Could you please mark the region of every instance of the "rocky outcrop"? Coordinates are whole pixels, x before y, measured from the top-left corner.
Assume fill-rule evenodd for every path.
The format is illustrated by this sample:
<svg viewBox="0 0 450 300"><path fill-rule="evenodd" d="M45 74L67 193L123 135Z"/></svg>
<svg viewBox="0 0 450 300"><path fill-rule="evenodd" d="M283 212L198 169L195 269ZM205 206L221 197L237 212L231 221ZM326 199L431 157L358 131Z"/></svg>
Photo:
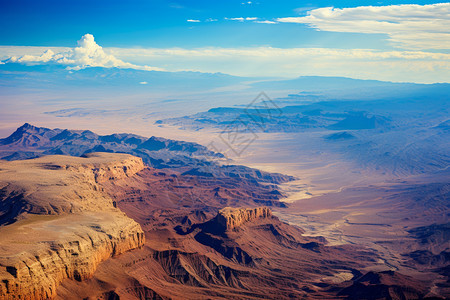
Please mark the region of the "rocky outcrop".
<svg viewBox="0 0 450 300"><path fill-rule="evenodd" d="M133 175L145 168L142 159L130 155L103 153L91 153L82 158L78 157L56 156L48 156L36 159L22 161L4 162L0 163L0 220L0 224L11 223L25 213L44 215L57 215L71 213L79 213L85 211L96 211L115 210L111 199L98 184L108 180L122 179Z"/></svg>
<svg viewBox="0 0 450 300"><path fill-rule="evenodd" d="M269 218L273 215L270 209L266 207L248 208L233 208L227 207L220 210L218 214L212 221L225 231L234 229L248 222L251 222L257 219L262 218Z"/></svg>
<svg viewBox="0 0 450 300"><path fill-rule="evenodd" d="M210 233L217 235L226 236L228 232L237 230L238 228L247 223L254 223L258 220L266 220L279 219L272 215L272 211L268 207L245 208L240 208L224 207L226 208L220 209L216 216L208 221L202 223L194 224L191 227L181 226L174 227L177 233L183 235L191 233L198 228L200 228L202 232Z"/></svg>
<svg viewBox="0 0 450 300"><path fill-rule="evenodd" d="M56 289L62 280L66 278L81 281L91 277L99 264L109 258L142 246L144 242L144 235L139 225L123 217L115 216L119 220L113 224L100 222L94 225L95 228L87 228L78 225L76 231L54 241L48 241L37 242L36 249L26 247L25 251L18 250L17 254L9 253L5 256L1 250L0 265L0 299L47 299L55 296ZM64 230L64 225L51 224L60 230ZM72 224L71 220L63 220ZM10 252L14 249L8 246Z"/></svg>
<svg viewBox="0 0 450 300"><path fill-rule="evenodd" d="M99 167L95 167L92 169L97 183L101 183L110 180L115 180L122 179L133 176L138 172L144 169L144 164L141 158L133 156L130 156L120 161L108 164L104 164ZM86 157L92 157L94 154L87 154Z"/></svg>
<svg viewBox="0 0 450 300"><path fill-rule="evenodd" d="M130 155L101 153L103 154L90 154L86 157L49 156L31 160L0 163L0 204L2 208L0 220L4 226L0 228L0 299L47 299L55 296L57 287L65 278L80 281L91 277L100 263L108 258L142 246L144 242L144 233L139 225L114 206L112 200L99 184L108 180L122 179L133 175L143 169L144 165L141 159Z"/></svg>

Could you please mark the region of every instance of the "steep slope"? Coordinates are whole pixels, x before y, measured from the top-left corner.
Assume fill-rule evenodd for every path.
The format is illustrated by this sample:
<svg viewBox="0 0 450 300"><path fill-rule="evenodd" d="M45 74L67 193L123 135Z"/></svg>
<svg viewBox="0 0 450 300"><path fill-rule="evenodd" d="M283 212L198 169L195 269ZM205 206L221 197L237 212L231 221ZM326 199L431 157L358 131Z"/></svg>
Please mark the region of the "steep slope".
<svg viewBox="0 0 450 300"><path fill-rule="evenodd" d="M127 178L144 168L142 160L125 154L92 154L84 158L57 156L49 156L32 160L8 162L4 161L0 162L0 247L0 299L47 299L55 296L57 287L65 277L80 281L92 276L99 263L111 257L142 246L144 242L144 235L140 226L114 206L112 199L104 192L99 184L106 181Z"/></svg>

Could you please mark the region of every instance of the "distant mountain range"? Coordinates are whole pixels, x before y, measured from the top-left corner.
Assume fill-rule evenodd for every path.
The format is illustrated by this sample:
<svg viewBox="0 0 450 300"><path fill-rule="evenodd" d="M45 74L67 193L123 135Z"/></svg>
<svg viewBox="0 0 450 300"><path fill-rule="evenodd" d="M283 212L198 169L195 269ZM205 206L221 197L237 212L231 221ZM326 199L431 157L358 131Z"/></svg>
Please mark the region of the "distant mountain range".
<svg viewBox="0 0 450 300"><path fill-rule="evenodd" d="M297 140L308 139L311 143L311 137L322 133L322 139L316 141L321 145L319 148L326 151L337 151L365 166L385 170L399 174L416 174L446 168L450 162L449 143L450 97L450 84L425 85L386 83L375 81L361 81L342 78L333 79L311 77L279 82L291 86L298 86L309 84L314 88L314 83L325 82L324 94L328 93L326 88L339 88L339 82L343 85L352 84L356 87L374 88L381 93L390 93L391 87L395 92L384 98L350 99L350 91L347 99L322 100L325 96L312 97L307 93L302 93L283 98L257 100L246 107L217 107L195 114L181 117L158 120L155 124L162 125L167 124L188 130L216 129L226 131L239 125L242 133L262 132L295 134Z"/></svg>
<svg viewBox="0 0 450 300"><path fill-rule="evenodd" d="M114 90L128 90L135 93L137 88L141 90L165 91L170 88L174 91L181 91L185 92L200 91L223 87L238 86L245 86L249 89L256 91L291 91L295 97L318 97L322 99L337 99L341 98L356 99L366 98L371 99L390 96L395 97L412 97L419 95L443 94L450 87L450 83L434 84L400 83L371 80L365 80L340 77L312 76L303 76L291 79L255 77L243 77L220 73L207 73L187 71L174 72L152 71L145 71L130 69L108 68L95 67L74 71L68 71L63 66L53 65L41 65L29 66L8 63L10 64L0 64L0 85L6 87L14 87L26 85L27 88L35 88L39 89L50 88L58 90L76 87L82 87L83 89L107 87ZM304 95L311 92L315 93L312 95Z"/></svg>
<svg viewBox="0 0 450 300"><path fill-rule="evenodd" d="M51 88L57 90L78 87L85 89L94 88L103 88L107 87L114 90L134 89L138 88L141 90L158 90L163 91L169 88L176 88L176 90L186 92L232 85L245 81L254 80L254 78L247 78L234 76L221 73L206 73L186 71L176 72L150 71L146 71L127 69L93 67L75 71L68 71L62 66L52 66L48 65L32 66L28 66L17 64L0 64L0 85L15 87L25 85L29 88Z"/></svg>
<svg viewBox="0 0 450 300"><path fill-rule="evenodd" d="M209 177L226 177L243 178L257 182L271 183L276 184L292 180L293 177L275 173L268 173L243 166L229 165L222 154L208 150L205 146L195 143L172 140L159 137L154 137L147 138L132 134L126 134L98 135L88 130L51 129L36 126L26 123L9 136L0 140L0 158L6 160L15 160L35 158L47 155L63 155L80 156L94 152L128 153L142 158L147 165L160 169L166 168L175 169L191 175Z"/></svg>

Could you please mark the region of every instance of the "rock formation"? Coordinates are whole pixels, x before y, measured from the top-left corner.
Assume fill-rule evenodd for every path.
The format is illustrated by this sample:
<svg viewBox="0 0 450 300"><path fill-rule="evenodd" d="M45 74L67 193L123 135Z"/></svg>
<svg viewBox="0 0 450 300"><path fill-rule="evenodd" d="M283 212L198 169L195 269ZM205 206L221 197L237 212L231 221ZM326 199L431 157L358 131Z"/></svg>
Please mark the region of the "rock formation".
<svg viewBox="0 0 450 300"><path fill-rule="evenodd" d="M80 281L91 277L99 264L108 258L142 246L144 242L144 233L139 225L114 206L112 200L99 184L107 180L120 179L133 175L145 167L140 158L122 154L103 154L91 154L86 157L49 156L32 160L8 162L0 162L0 212L0 299L47 299L55 296L57 287L63 279L68 278Z"/></svg>
<svg viewBox="0 0 450 300"><path fill-rule="evenodd" d="M220 210L218 214L213 221L217 223L225 231L232 230L244 224L244 223L251 222L259 218L269 218L273 215L270 209L266 207L248 208L235 208L227 207Z"/></svg>

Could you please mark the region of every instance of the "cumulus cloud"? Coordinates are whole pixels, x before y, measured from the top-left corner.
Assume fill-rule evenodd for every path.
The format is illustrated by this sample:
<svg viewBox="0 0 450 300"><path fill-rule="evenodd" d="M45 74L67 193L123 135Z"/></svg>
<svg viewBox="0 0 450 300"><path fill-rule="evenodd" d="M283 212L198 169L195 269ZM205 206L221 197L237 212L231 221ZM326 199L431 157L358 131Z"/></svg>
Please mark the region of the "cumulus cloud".
<svg viewBox="0 0 450 300"><path fill-rule="evenodd" d="M94 39L94 36L90 34L85 34L78 42L78 47L72 48L66 51L62 51L57 53L49 49L40 55L32 55L26 54L18 57L13 55L3 61L5 63L40 64L54 63L55 64L66 65L68 70L78 70L90 67L117 68L125 68L150 71L159 70L159 71L163 69L159 68L142 65L137 65L122 61L114 56L105 52L102 47L97 44Z"/></svg>
<svg viewBox="0 0 450 300"><path fill-rule="evenodd" d="M441 4L419 5L363 6L339 9L331 7L320 8L309 11L307 16L297 17L277 18L278 22L306 24L321 31L365 33L384 34L388 35L390 41L396 46L413 49L450 49L450 3L439 3Z"/></svg>
<svg viewBox="0 0 450 300"><path fill-rule="evenodd" d="M48 62L52 59L55 54L52 50L49 49L40 55L34 56L36 55L24 55L20 57L13 56L8 59L7 62L28 63L43 63Z"/></svg>
<svg viewBox="0 0 450 300"><path fill-rule="evenodd" d="M187 22L198 23L202 21L195 19L187 19Z"/></svg>

